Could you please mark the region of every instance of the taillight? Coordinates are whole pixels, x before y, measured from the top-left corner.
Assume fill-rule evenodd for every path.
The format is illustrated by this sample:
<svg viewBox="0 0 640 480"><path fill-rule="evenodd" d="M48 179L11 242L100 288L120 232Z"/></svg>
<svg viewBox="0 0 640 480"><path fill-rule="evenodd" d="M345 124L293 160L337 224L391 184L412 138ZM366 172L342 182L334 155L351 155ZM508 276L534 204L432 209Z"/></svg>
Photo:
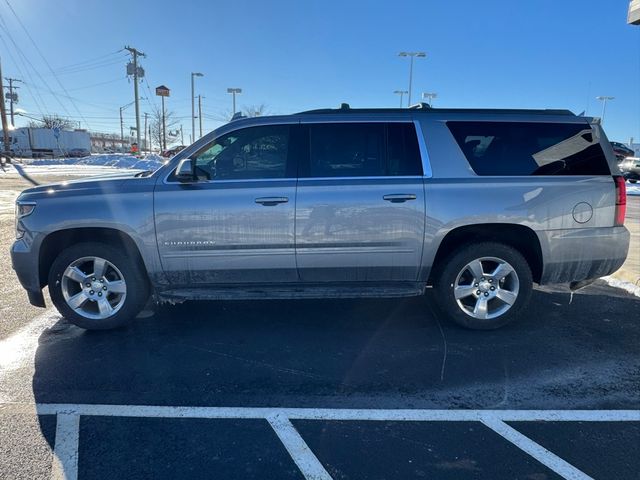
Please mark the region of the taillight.
<svg viewBox="0 0 640 480"><path fill-rule="evenodd" d="M614 176L616 191L615 225L620 226L624 225L625 216L626 212L626 206L627 200L625 179L621 176Z"/></svg>

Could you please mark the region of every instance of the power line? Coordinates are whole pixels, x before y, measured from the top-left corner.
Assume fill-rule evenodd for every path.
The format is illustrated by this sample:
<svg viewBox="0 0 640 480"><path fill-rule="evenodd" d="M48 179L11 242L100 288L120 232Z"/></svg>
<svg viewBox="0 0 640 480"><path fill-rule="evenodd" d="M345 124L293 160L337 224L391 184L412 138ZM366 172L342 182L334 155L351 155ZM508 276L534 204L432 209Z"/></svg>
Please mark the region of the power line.
<svg viewBox="0 0 640 480"><path fill-rule="evenodd" d="M59 85L64 92L68 95L66 89L58 77L53 70L51 66L46 58L21 20L11 5L9 0L5 0L5 2L9 8L36 50L53 75ZM82 120L86 123L90 129L90 126L74 102L70 100L73 106Z"/></svg>
<svg viewBox="0 0 640 480"><path fill-rule="evenodd" d="M77 67L82 66L89 64L97 63L106 61L106 57L108 57L119 54L125 50L120 48L119 50L87 60L78 62L60 67L55 70L59 71L70 69Z"/></svg>
<svg viewBox="0 0 640 480"><path fill-rule="evenodd" d="M110 60L109 61L81 67L77 67L72 69L62 70L63 71L57 70L51 75L67 75L87 72L88 71L103 68L121 64L127 59L125 57L121 57L121 58Z"/></svg>
<svg viewBox="0 0 640 480"><path fill-rule="evenodd" d="M29 73L29 66L34 73L35 73L46 88L52 94L63 110L67 113L69 112L63 102L60 101L46 81L24 53L11 34L5 21L1 13L0 14L0 22L4 26L6 34L13 45L19 57L24 64L26 69ZM31 82L35 84L30 74L27 76L30 78Z"/></svg>
<svg viewBox="0 0 640 480"><path fill-rule="evenodd" d="M0 38L14 65L16 67L22 78L29 78L31 82L33 79L26 64L18 54L19 63L13 55L12 50L9 46L4 37L0 33ZM47 112L47 108L46 104L38 92L34 94L29 85L25 85L31 95L38 111L43 115ZM0 24L4 25L4 21L0 13ZM23 71L20 65L21 61L25 70ZM10 38L11 42L14 43L12 38ZM8 32L5 25L5 31Z"/></svg>

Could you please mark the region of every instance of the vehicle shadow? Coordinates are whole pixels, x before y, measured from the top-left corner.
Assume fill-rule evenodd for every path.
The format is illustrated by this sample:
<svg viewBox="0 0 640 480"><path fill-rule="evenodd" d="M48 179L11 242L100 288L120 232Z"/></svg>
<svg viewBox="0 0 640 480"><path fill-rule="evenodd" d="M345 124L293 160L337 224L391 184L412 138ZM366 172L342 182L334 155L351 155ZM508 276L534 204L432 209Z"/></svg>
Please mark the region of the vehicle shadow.
<svg viewBox="0 0 640 480"><path fill-rule="evenodd" d="M188 302L182 305L161 307L155 316L137 320L124 330L86 332L62 321L40 336L32 385L36 403L144 404L149 405L337 407L372 408L636 408L640 406L640 299L598 284L576 293L573 298L566 292L537 290L528 309L516 323L496 331L468 331L448 323L432 308L428 297L407 299Z"/></svg>

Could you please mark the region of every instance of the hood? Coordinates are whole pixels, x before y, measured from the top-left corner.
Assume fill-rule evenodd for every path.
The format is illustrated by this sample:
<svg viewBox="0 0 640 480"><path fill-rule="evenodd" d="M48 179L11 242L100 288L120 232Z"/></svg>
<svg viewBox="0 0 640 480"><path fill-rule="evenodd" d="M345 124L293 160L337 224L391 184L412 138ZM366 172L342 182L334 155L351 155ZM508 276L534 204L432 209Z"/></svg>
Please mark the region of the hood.
<svg viewBox="0 0 640 480"><path fill-rule="evenodd" d="M150 188L152 189L155 182L154 176L138 176L143 172L137 171L126 171L117 173L81 178L55 183L39 185L23 191L18 198L20 200L35 200L52 196L95 195L111 193L124 193L128 191L138 191Z"/></svg>

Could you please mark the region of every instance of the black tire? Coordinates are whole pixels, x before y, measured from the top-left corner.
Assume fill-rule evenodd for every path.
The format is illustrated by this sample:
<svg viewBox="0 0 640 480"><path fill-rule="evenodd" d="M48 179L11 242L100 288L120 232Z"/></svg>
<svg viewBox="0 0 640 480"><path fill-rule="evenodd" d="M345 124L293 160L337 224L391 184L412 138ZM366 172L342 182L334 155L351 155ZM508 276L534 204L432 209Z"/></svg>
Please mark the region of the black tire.
<svg viewBox="0 0 640 480"><path fill-rule="evenodd" d="M134 252L130 252L125 249L119 249L107 244L89 242L76 244L63 250L54 261L49 272L48 282L51 299L57 309L65 318L78 327L90 330L104 330L120 327L131 321L140 311L144 306L149 296L149 290L148 281L140 261ZM123 303L119 309L112 315L102 319L94 319L83 316L70 307L64 297L62 289L62 279L65 271L73 262L85 257L99 257L108 261L118 269L126 283L127 288Z"/></svg>
<svg viewBox="0 0 640 480"><path fill-rule="evenodd" d="M476 330L490 330L502 327L516 318L521 311L529 302L533 286L531 270L529 264L519 251L510 246L495 242L485 242L465 246L456 250L436 266L433 294L434 301L438 307L450 320L463 327ZM519 283L517 297L509 309L495 318L485 319L479 319L465 312L454 296L454 286L458 277L466 266L474 260L488 257L497 258L507 262L513 269ZM472 303L479 297L473 293L471 297L465 297ZM506 305L501 300L495 299L488 302L497 302L498 306ZM471 272L467 271L467 275Z"/></svg>
<svg viewBox="0 0 640 480"><path fill-rule="evenodd" d="M635 179L630 178L629 181L631 183L635 183L639 180Z"/></svg>

